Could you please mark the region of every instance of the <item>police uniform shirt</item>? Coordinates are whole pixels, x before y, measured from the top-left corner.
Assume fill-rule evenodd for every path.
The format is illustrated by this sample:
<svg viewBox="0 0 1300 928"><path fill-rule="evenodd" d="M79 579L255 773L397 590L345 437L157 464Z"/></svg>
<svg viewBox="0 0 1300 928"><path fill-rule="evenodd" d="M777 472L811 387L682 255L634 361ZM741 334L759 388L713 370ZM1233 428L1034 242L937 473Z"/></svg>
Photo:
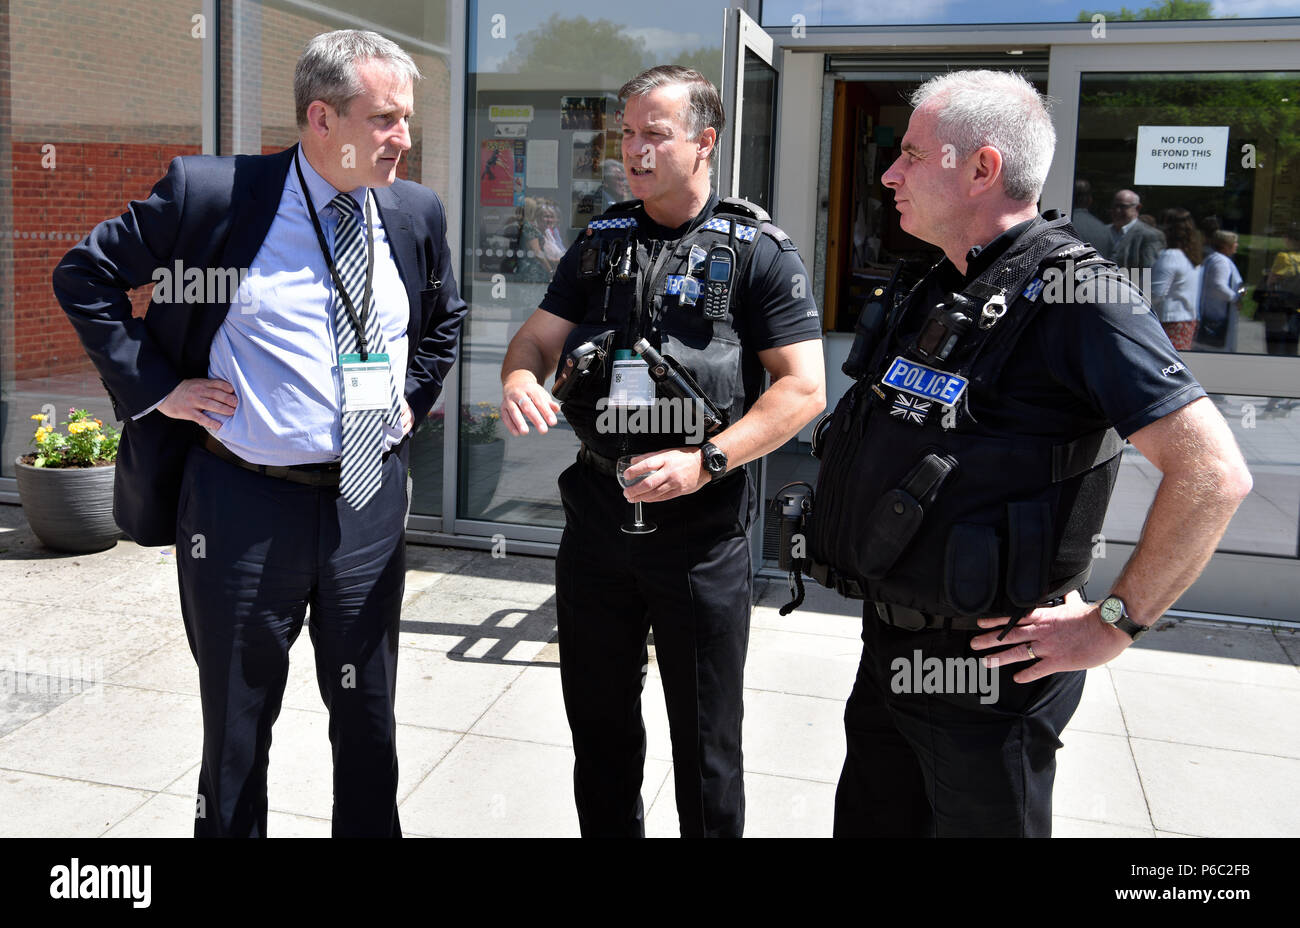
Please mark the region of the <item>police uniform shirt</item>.
<svg viewBox="0 0 1300 928"><path fill-rule="evenodd" d="M784 250L771 236L759 232L751 246L737 243L738 286L733 288L730 307L742 349L742 367L746 410L762 391L763 369L756 352L822 337L819 314L811 295L812 283L796 249ZM573 323L582 322L587 305L579 275L579 249L585 236L580 235L561 260L539 307ZM639 203L632 213L637 222L637 239L641 242L665 241L676 242L702 217L712 213L719 200L712 194L702 211L693 220L675 229L660 225L650 218ZM605 287L603 280L586 285ZM745 248L752 252L746 261Z"/></svg>
<svg viewBox="0 0 1300 928"><path fill-rule="evenodd" d="M975 421L963 425L974 430L1068 439L1113 425L1123 438L1206 394L1170 343L1154 313L1135 297L1133 302L1045 302L1020 338L997 379L995 401L972 392L970 404ZM1005 231L983 248L973 248L967 257L967 275L961 275L946 257L921 294L915 294L900 324L900 334L911 335L919 329L928 307L977 278L1027 230L1033 219ZM1067 275L1063 291L1079 285Z"/></svg>

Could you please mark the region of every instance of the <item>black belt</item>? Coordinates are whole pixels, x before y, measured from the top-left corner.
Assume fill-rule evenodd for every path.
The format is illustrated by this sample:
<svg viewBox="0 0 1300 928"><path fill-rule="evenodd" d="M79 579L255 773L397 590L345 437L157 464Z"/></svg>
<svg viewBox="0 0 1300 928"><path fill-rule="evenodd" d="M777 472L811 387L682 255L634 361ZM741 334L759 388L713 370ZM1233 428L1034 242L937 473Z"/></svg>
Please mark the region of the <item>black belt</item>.
<svg viewBox="0 0 1300 928"><path fill-rule="evenodd" d="M594 452L587 445L581 444L578 454L578 460L584 464L607 476L617 477L617 461Z"/></svg>
<svg viewBox="0 0 1300 928"><path fill-rule="evenodd" d="M256 464L245 460L232 452L210 433L205 435L201 446L221 459L244 469L264 475L313 487L338 488L340 479L340 464L336 462L281 466ZM399 449L406 439L404 436L403 440L383 454L383 460Z"/></svg>
<svg viewBox="0 0 1300 928"><path fill-rule="evenodd" d="M911 631L917 631L929 629L947 629L970 630L979 629L978 616L946 616L927 613L907 607L879 602L874 602L874 607L880 620L894 627ZM1046 606L1055 606L1064 603L1064 597L1058 597L1041 605Z"/></svg>
<svg viewBox="0 0 1300 928"><path fill-rule="evenodd" d="M877 602L874 606L879 619L887 624L904 630L917 631L928 629L954 629L965 630L978 628L977 617L965 616L946 616L928 613L902 606Z"/></svg>

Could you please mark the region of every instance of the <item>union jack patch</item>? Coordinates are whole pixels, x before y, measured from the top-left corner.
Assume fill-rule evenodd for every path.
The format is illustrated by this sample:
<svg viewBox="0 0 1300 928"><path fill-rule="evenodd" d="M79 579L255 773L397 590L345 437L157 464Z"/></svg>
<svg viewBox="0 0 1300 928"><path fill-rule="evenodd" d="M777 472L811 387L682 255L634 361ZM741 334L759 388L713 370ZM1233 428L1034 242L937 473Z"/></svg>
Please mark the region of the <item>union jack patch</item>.
<svg viewBox="0 0 1300 928"><path fill-rule="evenodd" d="M897 393L890 411L892 416L917 424L924 424L933 403Z"/></svg>

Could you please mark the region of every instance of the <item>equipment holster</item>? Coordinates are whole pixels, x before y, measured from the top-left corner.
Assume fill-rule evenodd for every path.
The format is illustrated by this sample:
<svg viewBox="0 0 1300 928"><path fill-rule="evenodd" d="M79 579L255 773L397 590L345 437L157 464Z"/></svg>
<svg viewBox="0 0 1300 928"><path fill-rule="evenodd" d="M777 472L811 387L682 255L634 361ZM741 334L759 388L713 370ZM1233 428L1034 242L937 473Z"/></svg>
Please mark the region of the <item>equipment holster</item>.
<svg viewBox="0 0 1300 928"><path fill-rule="evenodd" d="M932 452L928 454L909 472L902 485L886 492L878 499L866 521L866 534L863 545L862 575L868 579L879 579L886 576L915 536L924 519L926 507L934 500L943 484L958 464L953 457Z"/></svg>

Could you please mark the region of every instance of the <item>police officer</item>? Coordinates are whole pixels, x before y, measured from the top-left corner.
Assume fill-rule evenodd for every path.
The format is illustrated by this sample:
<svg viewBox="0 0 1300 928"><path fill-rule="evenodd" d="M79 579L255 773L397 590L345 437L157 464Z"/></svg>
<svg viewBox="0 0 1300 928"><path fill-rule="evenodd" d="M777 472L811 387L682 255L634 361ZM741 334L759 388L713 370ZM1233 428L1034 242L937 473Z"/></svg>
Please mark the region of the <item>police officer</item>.
<svg viewBox="0 0 1300 928"><path fill-rule="evenodd" d="M836 796L836 836L1050 836L1055 750L1081 695L1084 672L1116 657L1169 607L1205 565L1252 480L1226 424L1172 349L1139 291L1062 220L1035 208L1056 142L1049 117L1034 87L1017 75L977 70L936 77L919 88L900 156L881 179L894 193L902 229L941 248L945 257L885 317L856 384L842 399L821 443L822 461L809 535L815 577L865 601L862 663L845 711L847 754ZM1097 605L1080 597L1118 467L1124 437L1164 474L1139 543L1113 588Z"/></svg>
<svg viewBox="0 0 1300 928"><path fill-rule="evenodd" d="M652 628L669 718L680 829L683 836L741 836L745 824L741 740L743 668L749 629L752 569L747 532L756 513L756 493L742 465L780 447L825 406L820 322L796 248L757 206L712 195L709 170L724 117L718 90L699 73L676 65L648 69L624 85L623 159L633 200L616 205L591 223L562 259L542 304L511 341L503 366L502 417L513 435L554 427L561 407L541 384L574 349L596 341L603 357L564 398L563 411L582 443L577 461L558 478L567 522L556 563L561 678L575 752L575 797L583 835L644 835L641 784L646 741L639 704L647 662L647 633ZM705 432L701 419L647 376L647 363L631 350L640 338L683 367L720 415L723 428ZM622 532L636 500L657 531L644 535ZM616 458L635 455L625 479L644 478L624 491L614 476ZM664 414L641 420L612 412L635 412L652 400ZM773 381L760 397L764 369Z"/></svg>

